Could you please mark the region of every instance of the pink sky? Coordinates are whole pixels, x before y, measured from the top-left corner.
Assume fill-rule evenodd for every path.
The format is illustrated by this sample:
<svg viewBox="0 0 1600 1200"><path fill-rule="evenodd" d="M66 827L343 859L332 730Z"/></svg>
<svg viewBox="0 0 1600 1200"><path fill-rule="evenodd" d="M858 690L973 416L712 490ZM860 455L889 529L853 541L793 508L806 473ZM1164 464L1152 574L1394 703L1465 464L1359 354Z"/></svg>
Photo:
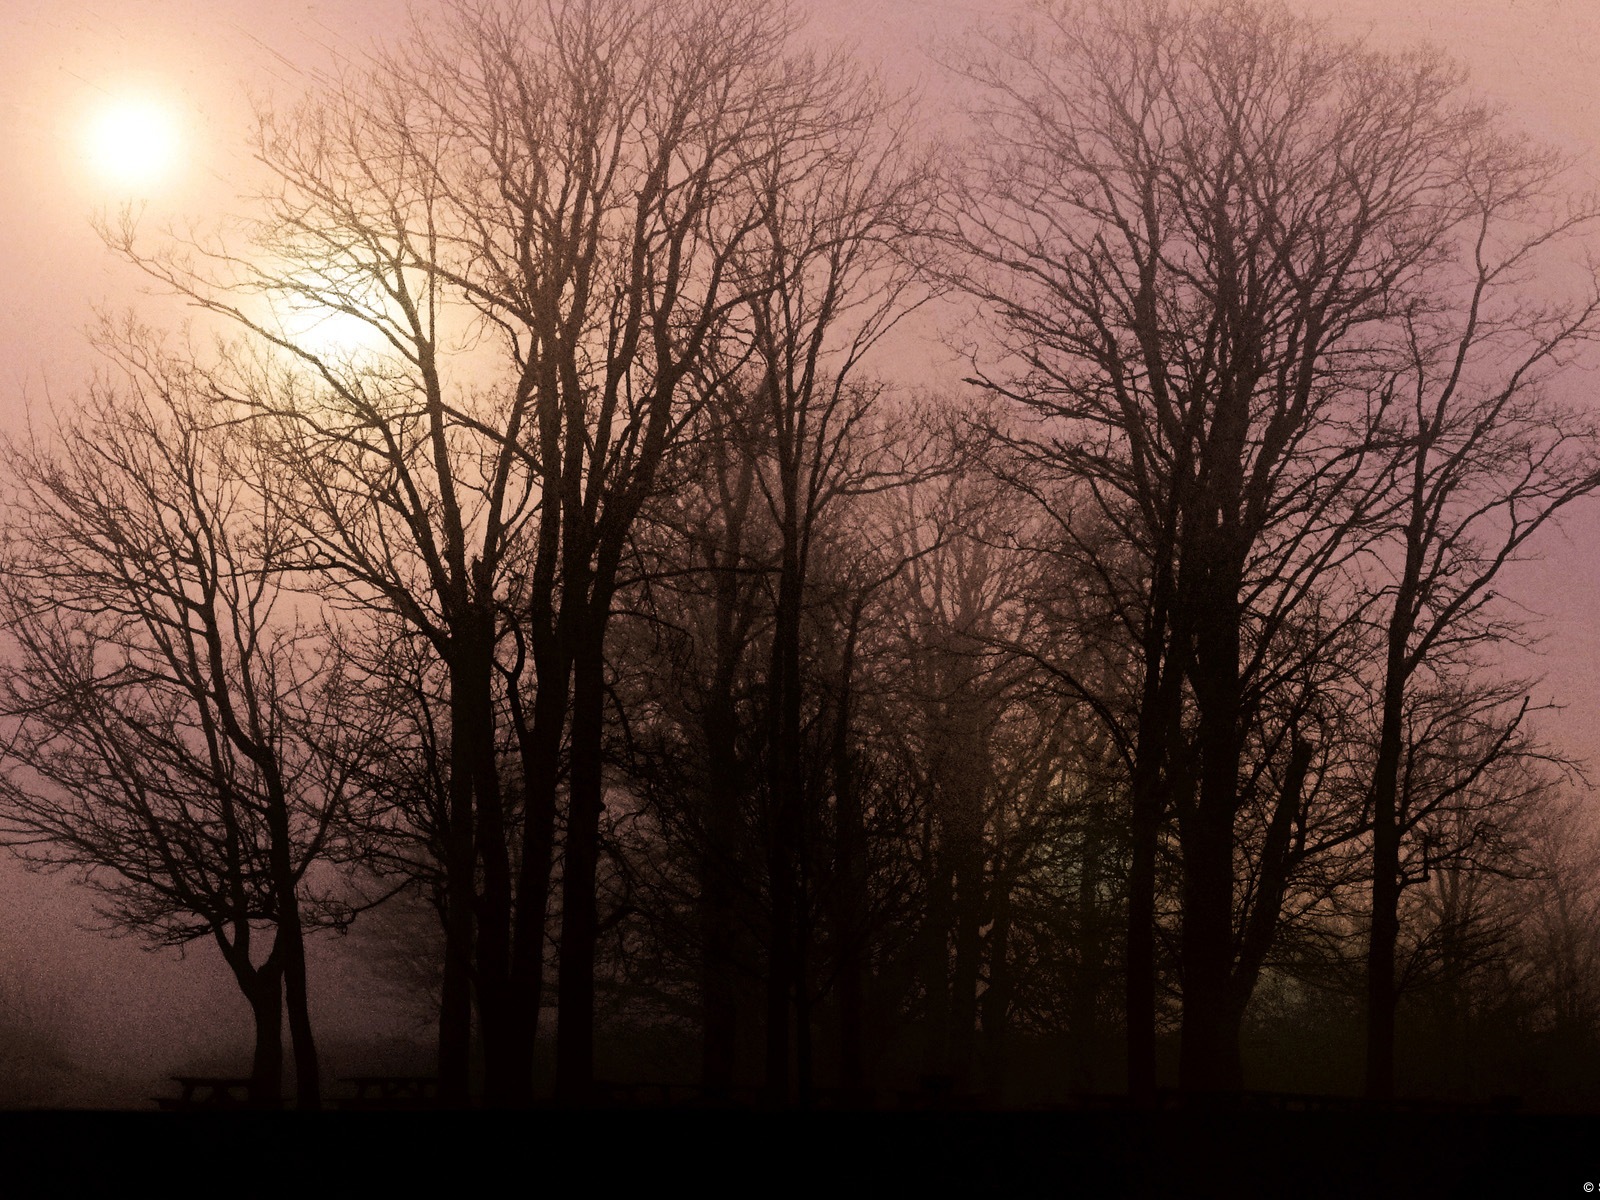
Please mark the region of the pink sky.
<svg viewBox="0 0 1600 1200"><path fill-rule="evenodd" d="M137 298L133 276L104 253L88 224L92 211L110 198L81 162L77 132L88 113L108 95L130 87L159 94L183 112L193 138L185 170L152 201L152 214L211 216L223 210L246 168L241 153L251 91L291 95L306 82L300 71L324 67L400 24L407 6L400 0L5 0L0 56L0 274L8 283L9 301L0 307L0 429L16 429L27 403L37 408L78 388L91 362L82 334L96 304L126 305ZM1600 177L1600 6L1578 0L1290 0L1291 8L1327 18L1334 30L1389 47L1428 41L1467 64L1479 90L1504 102L1514 123L1576 156L1591 177ZM24 876L6 861L0 867L0 966L10 959L57 978L73 994L73 1020L110 1048L144 1043L181 1056L182 1031L233 1020L241 1047L247 1032L246 1009L205 946L185 964L70 927L88 916L84 898L62 880ZM1543 542L1544 561L1520 568L1510 591L1546 614L1545 684L1535 698L1569 705L1549 726L1571 753L1591 753L1600 710L1600 500ZM798 0L822 30L854 43L898 76L924 75L931 104L940 101L938 74L920 50L928 35L956 36L973 22L1009 8L993 0ZM336 1008L338 985L328 970L321 977L326 1011ZM135 978L145 985L130 1003L114 981Z"/></svg>

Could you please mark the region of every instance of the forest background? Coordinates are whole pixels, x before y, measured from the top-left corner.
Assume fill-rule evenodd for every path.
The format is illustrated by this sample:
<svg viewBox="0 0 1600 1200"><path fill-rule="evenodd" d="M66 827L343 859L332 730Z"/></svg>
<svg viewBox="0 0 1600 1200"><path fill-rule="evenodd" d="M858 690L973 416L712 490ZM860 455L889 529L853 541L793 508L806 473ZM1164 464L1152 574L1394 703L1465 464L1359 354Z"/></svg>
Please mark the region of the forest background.
<svg viewBox="0 0 1600 1200"><path fill-rule="evenodd" d="M38 1022L70 1068L38 1086L54 1101L94 1103L146 1094L147 1080L173 1066L228 1062L247 1052L249 1034L232 980L202 952L176 965L78 931L86 901L62 876L40 877L8 869L4 882L12 966L6 1004L24 1022ZM1376 42L1404 46L1420 35L1433 38L1470 65L1476 90L1509 102L1511 123L1579 158L1579 176L1585 172L1591 106L1582 62L1595 35L1561 4L1521 14L1486 5L1481 10L1451 5L1448 13L1366 13L1341 5L1335 28L1341 34L1371 29ZM52 254L23 260L18 278L35 302L8 316L4 334L14 368L13 392L37 413L80 388L87 356L76 333L97 290L117 304L129 297L132 279L87 231L86 203L43 206L32 188L26 202L11 194L3 202L22 222L15 245L51 245ZM37 65L26 95L8 96L15 136L32 139L16 157L62 169L53 139L72 112L69 77L97 77L111 53L149 64L181 57L189 96L222 97L209 116L214 147L237 146L224 90L193 61L211 59L144 31L149 23L86 8L75 18L56 7L18 25L31 46L58 47L31 57ZM1563 533L1540 534L1543 561L1517 566L1502 590L1549 616L1536 626L1561 653L1511 665L1544 676L1534 693L1537 708L1554 699L1566 707L1539 715L1539 729L1563 754L1582 761L1599 702L1588 648L1596 642L1586 606L1597 567L1583 550L1594 516L1579 507ZM855 43L895 83L921 77L935 107L962 92L882 30L919 26L937 40L939 24L1002 19L1001 10L968 5L885 5L834 12L825 5L805 6L814 33ZM377 975L342 939L311 940L315 1024L330 1043L379 1041L361 1054L404 1053L373 1031L406 1025L408 1001L391 995L387 1012L374 1012ZM292 94L306 79L302 55L353 54L375 12L367 6L307 14L274 33L240 20L227 45L264 63L254 82ZM929 309L894 332L894 362L918 361L915 384L953 390L967 369L948 349L953 318ZM217 159L192 190L157 198L157 207L187 213L224 199L229 168ZM28 186L21 172L5 184L14 192ZM11 409L17 428L25 410L20 403ZM232 1037L210 1032L233 1025Z"/></svg>

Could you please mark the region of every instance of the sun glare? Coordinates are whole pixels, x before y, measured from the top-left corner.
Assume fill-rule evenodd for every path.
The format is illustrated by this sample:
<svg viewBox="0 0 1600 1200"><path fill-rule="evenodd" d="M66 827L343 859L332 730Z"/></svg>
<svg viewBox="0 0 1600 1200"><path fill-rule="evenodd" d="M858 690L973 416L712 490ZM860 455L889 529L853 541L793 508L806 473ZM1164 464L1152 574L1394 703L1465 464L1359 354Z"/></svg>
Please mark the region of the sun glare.
<svg viewBox="0 0 1600 1200"><path fill-rule="evenodd" d="M148 187L168 178L176 165L181 141L178 121L170 109L154 100L130 97L113 101L93 116L87 131L86 146L91 167L111 184L121 187Z"/></svg>
<svg viewBox="0 0 1600 1200"><path fill-rule="evenodd" d="M279 324L285 337L300 349L321 358L345 362L383 356L392 346L376 324L352 313L335 309L296 306L279 315Z"/></svg>

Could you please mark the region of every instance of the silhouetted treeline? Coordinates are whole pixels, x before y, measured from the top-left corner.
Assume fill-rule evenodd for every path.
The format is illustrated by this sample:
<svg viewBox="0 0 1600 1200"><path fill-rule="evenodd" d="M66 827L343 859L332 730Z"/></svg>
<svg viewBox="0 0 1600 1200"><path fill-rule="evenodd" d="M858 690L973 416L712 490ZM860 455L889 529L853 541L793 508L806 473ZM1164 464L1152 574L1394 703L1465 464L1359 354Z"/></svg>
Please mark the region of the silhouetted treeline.
<svg viewBox="0 0 1600 1200"><path fill-rule="evenodd" d="M1519 138L1438 56L1348 46L1269 3L1045 2L947 52L948 126L803 29L798 10L760 1L558 0L456 5L288 108L261 111L245 223L188 239L109 224L110 247L199 313L185 336L109 319L99 334L112 368L81 403L7 450L0 824L28 859L81 869L118 923L162 943L215 942L256 1015L255 1093L279 1095L287 1012L300 1105L321 1102L303 942L314 929L381 920L393 960L437 1014L439 1095L448 1104L593 1103L618 1079L697 1086L704 1100L858 1104L895 1089L955 1104L1266 1088L1587 1103L1600 1059L1600 847L1575 764L1543 739L1512 648L1528 638L1511 568L1566 507L1600 486L1600 427L1576 385L1600 321L1600 291L1584 257L1597 215L1556 156ZM940 324L964 378L930 388L915 333Z"/></svg>

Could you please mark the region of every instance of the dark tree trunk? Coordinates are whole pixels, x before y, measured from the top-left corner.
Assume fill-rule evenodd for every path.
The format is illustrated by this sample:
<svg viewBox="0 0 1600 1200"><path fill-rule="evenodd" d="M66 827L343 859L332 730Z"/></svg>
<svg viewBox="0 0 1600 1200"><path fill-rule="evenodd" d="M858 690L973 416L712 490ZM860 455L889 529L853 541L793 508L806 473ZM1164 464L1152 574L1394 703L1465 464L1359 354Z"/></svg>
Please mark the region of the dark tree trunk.
<svg viewBox="0 0 1600 1200"><path fill-rule="evenodd" d="M1291 735L1291 745L1279 797L1268 825L1259 858L1259 869L1251 905L1244 918L1233 979L1233 994L1230 1018L1236 1047L1244 1016L1281 921L1283 901L1293 863L1292 832L1303 815L1305 783L1315 749L1295 731Z"/></svg>
<svg viewBox="0 0 1600 1200"><path fill-rule="evenodd" d="M806 853L807 839L802 834L796 898L796 920L793 936L795 971L794 1015L795 1021L795 1083L796 1101L801 1108L810 1108L814 1101L814 1034L812 1024L812 1004L810 954L812 942L811 889Z"/></svg>
<svg viewBox="0 0 1600 1200"><path fill-rule="evenodd" d="M1067 1029L1073 1045L1073 1086L1084 1092L1094 1090L1100 1036L1098 1011L1105 952L1105 939L1100 920L1099 897L1102 847L1096 831L1091 824L1086 830L1081 850L1075 899L1077 935L1077 965L1069 984Z"/></svg>
<svg viewBox="0 0 1600 1200"><path fill-rule="evenodd" d="M269 859L277 905L273 958L281 967L296 1076L296 1104L299 1109L314 1110L321 1107L320 1066L309 1015L308 986L303 930L298 893L298 883L293 868L287 794L275 757L260 756L268 791Z"/></svg>
<svg viewBox="0 0 1600 1200"><path fill-rule="evenodd" d="M1241 704L1239 600L1242 562L1226 529L1218 537L1202 539L1204 572L1195 600L1195 650L1191 680L1198 710L1200 785L1197 802L1179 818L1184 867L1182 944L1183 1002L1180 1084L1185 1090L1210 1091L1238 1088L1242 1083L1238 1049L1238 1029L1232 1005L1234 868L1234 820L1238 797Z"/></svg>
<svg viewBox="0 0 1600 1200"><path fill-rule="evenodd" d="M704 840L699 854L700 1006L703 1085L719 1098L726 1098L733 1084L737 1054L738 1008L733 970L735 905L733 873L736 853L738 810L736 713L733 696L735 658L729 634L732 618L719 588L718 659L704 721L708 763Z"/></svg>
<svg viewBox="0 0 1600 1200"><path fill-rule="evenodd" d="M702 726L707 762L703 834L698 857L699 968L702 1084L713 1099L729 1099L737 1070L740 1021L739 991L735 969L741 802L747 784L740 769L739 730L736 689L756 614L754 599L742 582L745 524L755 476L753 461L746 455L730 463L728 443L718 441L714 461L724 523L707 553L713 581L713 663Z"/></svg>
<svg viewBox="0 0 1600 1200"><path fill-rule="evenodd" d="M1365 1096L1380 1103L1394 1099L1395 1024L1397 993L1395 954L1398 941L1399 861L1399 837L1395 822L1393 793L1386 798L1377 796L1374 805L1372 910L1367 961L1367 1032Z"/></svg>
<svg viewBox="0 0 1600 1200"><path fill-rule="evenodd" d="M1167 628L1175 616L1172 601L1174 583L1169 551L1157 564L1143 649L1144 671L1131 785L1130 856L1126 917L1124 1017L1126 1032L1126 1059L1129 1097L1140 1107L1151 1108L1156 1101L1156 910L1157 858L1161 826L1167 815L1172 790L1173 752L1182 740L1183 651L1188 633L1182 628Z"/></svg>
<svg viewBox="0 0 1600 1200"><path fill-rule="evenodd" d="M321 1108L320 1065L309 1014L308 987L303 934L297 901L292 888L280 904L277 943L282 947L283 977L296 1080L296 1103L298 1108L312 1110Z"/></svg>
<svg viewBox="0 0 1600 1200"><path fill-rule="evenodd" d="M993 923L987 941L988 985L981 1002L983 1037L984 1075L986 1085L1003 1103L1009 1081L1009 1056L1010 1008L1015 989L1013 972L1009 959L1009 942L1012 916L1009 884L996 882L994 886Z"/></svg>
<svg viewBox="0 0 1600 1200"><path fill-rule="evenodd" d="M953 873L955 911L951 981L950 1046L947 1070L959 1089L965 1091L971 1080L977 1033L978 1005L977 987L980 975L981 937L984 898L981 813L963 812ZM963 804L974 804L975 796L962 795Z"/></svg>
<svg viewBox="0 0 1600 1200"><path fill-rule="evenodd" d="M516 679L509 680L510 707L523 768L525 804L522 853L516 899L516 920L512 953L511 988L513 1015L508 1052L513 1104L532 1103L533 1066L544 996L545 946L553 864L557 786L560 751L570 680L570 662L565 659L540 667L532 727L528 726Z"/></svg>
<svg viewBox="0 0 1600 1200"><path fill-rule="evenodd" d="M473 962L484 1062L484 1098L490 1106L505 1107L527 1093L529 1082L518 1078L521 1063L515 1049L517 1029L529 1016L515 1010L511 981L512 888L502 789L494 739L497 724L493 701L492 625L487 618L459 648L460 660L452 675L452 737L464 739L462 756L454 761L468 769L475 805L475 849L482 888L476 902L476 951Z"/></svg>
<svg viewBox="0 0 1600 1200"><path fill-rule="evenodd" d="M1400 867L1400 834L1397 808L1398 772L1403 732L1405 645L1409 637L1409 596L1405 597L1406 605L1403 611L1398 600L1390 631L1380 741L1372 789L1373 806L1371 911L1367 959L1366 1098L1381 1103L1394 1099L1395 1012L1397 1003L1396 954L1399 927Z"/></svg>
<svg viewBox="0 0 1600 1200"><path fill-rule="evenodd" d="M592 1099L594 1078L595 972L598 931L597 889L600 822L603 809L604 636L593 633L582 642L574 661L571 745L570 797L563 867L562 894L563 901L558 988L556 1095L563 1103L582 1104Z"/></svg>
<svg viewBox="0 0 1600 1200"><path fill-rule="evenodd" d="M856 783L850 733L852 713L855 654L861 608L853 608L844 647L833 750L833 774L836 809L836 855L838 880L835 892L834 928L839 1020L839 1079L841 1087L854 1095L865 1087L864 1035L866 958L864 936L867 920L864 812Z"/></svg>
<svg viewBox="0 0 1600 1200"><path fill-rule="evenodd" d="M766 1087L771 1103L782 1104L789 1100L794 1004L801 986L800 963L801 898L798 891L803 839L803 787L800 775L800 625L803 582L798 543L791 516L784 532L768 683L768 792L770 804L769 863L771 916L768 955L766 1053ZM785 515L792 514L798 503L790 496Z"/></svg>
<svg viewBox="0 0 1600 1200"><path fill-rule="evenodd" d="M254 1047L251 1076L248 1092L250 1104L255 1107L277 1108L282 1102L283 1076L282 1015L283 973L280 964L274 961L252 972L238 974L240 984L251 1007L254 1025Z"/></svg>
<svg viewBox="0 0 1600 1200"><path fill-rule="evenodd" d="M780 1105L788 1102L789 1094L791 1047L791 1007L795 975L793 935L796 906L792 837L782 827L788 824L789 816L785 811L774 812L769 857L770 915L766 989L765 1087L769 1103Z"/></svg>
<svg viewBox="0 0 1600 1200"><path fill-rule="evenodd" d="M736 1071L739 1019L737 992L731 966L734 949L734 901L729 877L730 865L727 819L730 797L714 789L708 800L713 809L708 815L707 844L702 850L700 868L702 883L699 911L702 944L700 961L702 1069L702 1085L717 1098L724 1099L731 1093Z"/></svg>
<svg viewBox="0 0 1600 1200"><path fill-rule="evenodd" d="M444 835L445 849L445 941L439 1029L439 1086L441 1103L453 1107L464 1107L470 1102L470 1069L472 1034L472 970L476 860L474 844L473 784L467 747L471 733L463 728L467 714L452 703L449 791Z"/></svg>
<svg viewBox="0 0 1600 1200"><path fill-rule="evenodd" d="M1233 927L1232 922L1233 876L1232 863L1233 840L1232 801L1223 806L1214 795L1209 805L1203 789L1198 808L1181 822L1184 860L1182 945L1183 1003L1180 1084L1185 1090L1212 1091L1237 1088L1241 1083L1232 1000Z"/></svg>
<svg viewBox="0 0 1600 1200"><path fill-rule="evenodd" d="M930 858L932 865L927 907L924 915L923 942L919 968L926 998L926 1021L923 1052L923 1070L926 1075L939 1076L947 1070L950 1057L950 1031L951 1013L949 936L952 923L952 884L948 856L943 845L946 833L938 828L930 838Z"/></svg>
<svg viewBox="0 0 1600 1200"><path fill-rule="evenodd" d="M1421 429L1413 470L1411 499L1405 535L1406 556L1390 615L1387 635L1379 746L1371 788L1373 814L1371 911L1367 960L1366 1047L1365 1096L1382 1104L1394 1099L1395 1016L1398 999L1395 956L1399 933L1400 861L1399 767L1402 749L1406 689L1413 666L1409 647L1416 628L1418 598L1424 554L1427 484L1426 468L1434 431Z"/></svg>
<svg viewBox="0 0 1600 1200"><path fill-rule="evenodd" d="M1156 987L1155 931L1156 913L1156 859L1162 808L1154 779L1135 780L1130 833L1131 847L1126 918L1126 965L1124 1007L1127 1043L1128 1092L1134 1103L1142 1107L1153 1106L1156 1095L1155 991Z"/></svg>

